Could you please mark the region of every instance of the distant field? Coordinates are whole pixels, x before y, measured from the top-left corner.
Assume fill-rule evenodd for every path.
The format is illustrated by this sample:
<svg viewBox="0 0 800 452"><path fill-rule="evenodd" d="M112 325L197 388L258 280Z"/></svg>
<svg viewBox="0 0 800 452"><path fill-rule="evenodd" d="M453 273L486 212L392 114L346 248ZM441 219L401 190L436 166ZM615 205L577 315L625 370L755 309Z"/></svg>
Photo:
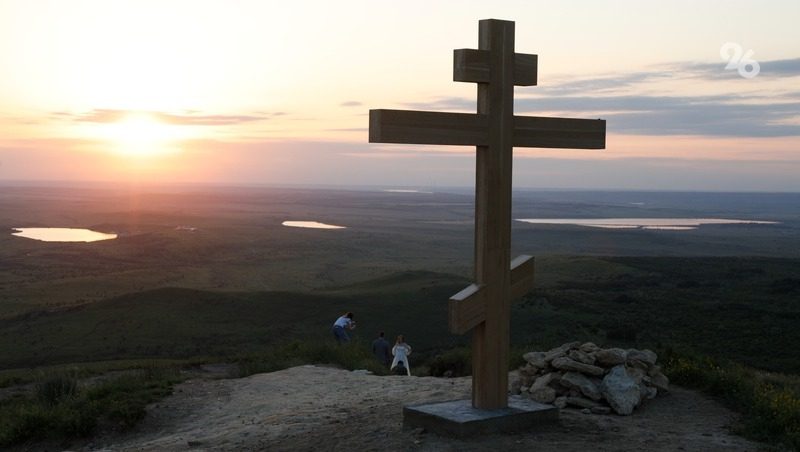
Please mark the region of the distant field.
<svg viewBox="0 0 800 452"><path fill-rule="evenodd" d="M87 189L2 187L0 194L0 231L26 226L86 227L123 234L118 240L83 244L44 243L0 234L0 342L0 368L99 360L161 357L224 356L255 351L268 344L304 336L327 341L330 324L343 310L355 310L360 324L356 335L368 341L381 328L391 335L404 332L420 351L448 348L468 341L446 333L446 299L469 282L472 262L472 196L468 193L401 193L237 188ZM515 194L514 217L667 217L730 218L779 221L777 225L708 226L692 231L603 230L574 226L513 224L513 252L537 255L537 289L513 308L513 342L548 346L567 339L664 347L683 346L768 369L800 372L800 359L792 353L775 353L775 343L800 343L797 326L800 315L800 195L750 194L523 192ZM284 220L312 220L348 226L343 230L296 229L280 226ZM178 226L197 228L193 233Z"/></svg>
<svg viewBox="0 0 800 452"><path fill-rule="evenodd" d="M87 244L44 243L0 233L0 318L35 310L93 302L120 295L167 287L220 291L302 291L363 281L411 269L470 276L472 261L472 195L467 191L408 193L367 191L200 187L166 188L116 188L16 187L0 186L0 232L24 226L83 227L124 234L117 240ZM513 254L623 256L733 256L800 257L800 194L729 194L630 192L515 192L514 216L518 218L629 217L713 217L780 221L777 225L706 226L694 231L603 230L578 226L513 223ZM315 220L349 227L343 230L318 230L281 227L284 220ZM197 228L194 232L178 229L181 225Z"/></svg>

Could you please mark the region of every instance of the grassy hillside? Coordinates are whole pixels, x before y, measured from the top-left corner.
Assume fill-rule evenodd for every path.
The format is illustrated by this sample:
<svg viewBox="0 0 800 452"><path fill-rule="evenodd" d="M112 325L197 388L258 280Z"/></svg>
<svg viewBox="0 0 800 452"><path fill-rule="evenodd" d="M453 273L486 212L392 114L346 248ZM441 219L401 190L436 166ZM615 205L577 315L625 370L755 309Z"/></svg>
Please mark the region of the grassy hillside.
<svg viewBox="0 0 800 452"><path fill-rule="evenodd" d="M318 338L331 341L330 328L334 320L346 310L354 311L359 325L353 336L371 339L382 328L389 335L407 333L421 344L444 346L446 326L446 299L467 283L462 278L425 272L407 272L366 284L312 293L268 292L232 293L170 288L138 292L98 302L51 312L36 312L0 321L0 342L11 345L0 349L0 368L126 358L216 356L241 354L258 351L266 345L298 338Z"/></svg>
<svg viewBox="0 0 800 452"><path fill-rule="evenodd" d="M460 276L426 272L404 272L361 283L306 292L220 292L170 288L138 292L94 303L49 312L41 311L0 320L0 341L11 346L0 349L0 368L99 360L233 355L257 352L268 345L295 339L330 341L329 327L335 318L347 309L355 312L359 327L353 334L367 342L383 329L389 337L403 332L418 351L445 349L468 342L468 337L449 335L446 324L446 300L470 281ZM796 373L800 372L800 357L788 351L782 352L778 344L800 343L800 280L796 275L800 260L755 258L560 258L543 259L537 270L537 289L512 308L512 342L545 347L569 340L592 340L598 343L658 347L686 348L761 368Z"/></svg>

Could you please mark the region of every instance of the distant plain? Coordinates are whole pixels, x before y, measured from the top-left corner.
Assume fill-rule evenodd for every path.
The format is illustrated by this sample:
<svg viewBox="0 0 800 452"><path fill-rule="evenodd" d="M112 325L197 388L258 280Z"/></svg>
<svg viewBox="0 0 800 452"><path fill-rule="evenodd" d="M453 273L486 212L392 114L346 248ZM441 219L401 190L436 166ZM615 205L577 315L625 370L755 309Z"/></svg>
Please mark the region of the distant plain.
<svg viewBox="0 0 800 452"><path fill-rule="evenodd" d="M472 279L473 199L470 189L425 189L418 193L403 191L200 186L160 187L5 186L0 188L0 284L0 369L98 360L224 356L255 351L268 344L298 338L328 339L329 324L344 310L355 310L359 325L356 336L367 342L380 329L390 334L405 333L420 350L440 350L466 343L466 337L449 335L446 325L446 299ZM537 258L537 289L515 306L512 336L516 344L550 344L575 338L607 343L683 346L768 369L800 372L800 359L790 356L763 356L770 342L793 339L800 344L795 328L800 312L800 194L650 192L515 191L513 218L728 218L778 222L774 224L705 225L693 230L600 229L571 225L541 225L513 222L512 255L531 254ZM119 239L88 243L46 243L10 235L14 227L78 227L119 234ZM284 227L283 221L315 221L347 227L327 230Z"/></svg>

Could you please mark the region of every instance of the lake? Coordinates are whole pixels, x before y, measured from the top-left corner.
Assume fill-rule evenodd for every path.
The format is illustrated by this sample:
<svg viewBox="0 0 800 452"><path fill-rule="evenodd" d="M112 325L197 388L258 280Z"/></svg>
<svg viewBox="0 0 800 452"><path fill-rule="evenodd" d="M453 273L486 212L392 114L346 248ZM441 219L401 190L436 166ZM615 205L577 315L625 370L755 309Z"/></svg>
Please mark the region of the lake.
<svg viewBox="0 0 800 452"><path fill-rule="evenodd" d="M111 234L94 231L88 229L72 228L13 228L12 235L25 238L49 242L92 242L104 240L116 239L118 234Z"/></svg>
<svg viewBox="0 0 800 452"><path fill-rule="evenodd" d="M342 226L327 224L314 221L284 221L281 225L288 227L306 228L323 229L345 229L346 227Z"/></svg>
<svg viewBox="0 0 800 452"><path fill-rule="evenodd" d="M756 224L777 224L777 222L771 221L746 220L730 219L676 218L597 218L595 219L517 219L517 221L534 224L563 224L612 229L635 229L658 230L692 230L704 225Z"/></svg>

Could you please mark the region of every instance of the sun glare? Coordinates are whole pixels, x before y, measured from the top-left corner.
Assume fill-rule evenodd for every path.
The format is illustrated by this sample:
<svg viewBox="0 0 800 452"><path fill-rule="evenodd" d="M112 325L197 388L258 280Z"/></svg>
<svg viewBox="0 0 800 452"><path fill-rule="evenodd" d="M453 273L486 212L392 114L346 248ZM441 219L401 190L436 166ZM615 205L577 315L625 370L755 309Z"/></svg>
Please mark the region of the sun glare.
<svg viewBox="0 0 800 452"><path fill-rule="evenodd" d="M163 123L146 114L132 114L115 123L103 125L102 135L113 145L113 151L124 155L143 157L159 155L176 151L179 140L186 137L178 126Z"/></svg>

